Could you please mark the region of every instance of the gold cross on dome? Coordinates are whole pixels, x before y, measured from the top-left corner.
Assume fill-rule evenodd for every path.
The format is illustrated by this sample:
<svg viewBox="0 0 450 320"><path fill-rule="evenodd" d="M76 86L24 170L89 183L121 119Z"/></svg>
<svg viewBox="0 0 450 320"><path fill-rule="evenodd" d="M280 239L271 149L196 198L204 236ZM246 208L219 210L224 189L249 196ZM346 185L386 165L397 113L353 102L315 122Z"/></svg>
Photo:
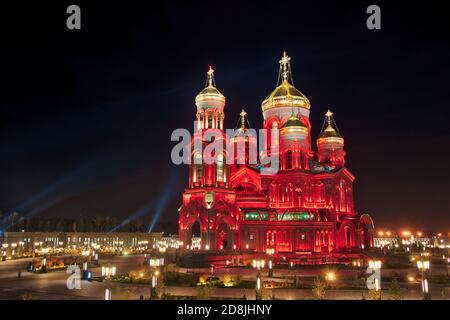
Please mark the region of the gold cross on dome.
<svg viewBox="0 0 450 320"><path fill-rule="evenodd" d="M327 119L327 126L328 128L331 127L331 116L333 115L333 111L332 113L328 108L328 110L325 115Z"/></svg>
<svg viewBox="0 0 450 320"><path fill-rule="evenodd" d="M291 58L286 54L286 51L284 51L281 60L279 61L280 65L281 66L283 70L282 75L283 75L283 79L286 80L288 77L288 66L290 62Z"/></svg>
<svg viewBox="0 0 450 320"><path fill-rule="evenodd" d="M207 73L208 77L208 85L211 86L212 86L212 81L214 73L214 69L213 71L212 66L209 66L209 69Z"/></svg>
<svg viewBox="0 0 450 320"><path fill-rule="evenodd" d="M285 50L283 53L283 55L280 61L279 62L282 66L286 66L290 61L291 58L288 56L287 55Z"/></svg>
<svg viewBox="0 0 450 320"><path fill-rule="evenodd" d="M245 128L245 117L247 113L246 113L244 109L243 108L240 114L241 118L241 129L244 130Z"/></svg>

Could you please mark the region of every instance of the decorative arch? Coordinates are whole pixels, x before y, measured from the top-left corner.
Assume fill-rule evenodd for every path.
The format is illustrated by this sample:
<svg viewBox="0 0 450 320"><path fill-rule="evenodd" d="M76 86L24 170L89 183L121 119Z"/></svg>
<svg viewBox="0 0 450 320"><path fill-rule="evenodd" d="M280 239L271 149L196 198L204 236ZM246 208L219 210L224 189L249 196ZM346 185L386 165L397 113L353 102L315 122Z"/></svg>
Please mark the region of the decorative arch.
<svg viewBox="0 0 450 320"><path fill-rule="evenodd" d="M374 231L375 227L372 218L367 214L362 214L359 220L360 240L361 247L365 248L363 249L368 249L373 247L373 243Z"/></svg>

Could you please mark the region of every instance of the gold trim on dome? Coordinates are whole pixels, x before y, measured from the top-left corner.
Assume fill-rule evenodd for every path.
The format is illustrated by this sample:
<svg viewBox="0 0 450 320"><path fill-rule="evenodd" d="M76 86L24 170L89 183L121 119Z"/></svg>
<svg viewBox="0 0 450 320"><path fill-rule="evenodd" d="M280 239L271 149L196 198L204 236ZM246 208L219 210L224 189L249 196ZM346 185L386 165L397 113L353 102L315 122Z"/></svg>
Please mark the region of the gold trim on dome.
<svg viewBox="0 0 450 320"><path fill-rule="evenodd" d="M344 138L340 137L322 137L317 139L317 144L328 144L333 143L340 144L344 144Z"/></svg>

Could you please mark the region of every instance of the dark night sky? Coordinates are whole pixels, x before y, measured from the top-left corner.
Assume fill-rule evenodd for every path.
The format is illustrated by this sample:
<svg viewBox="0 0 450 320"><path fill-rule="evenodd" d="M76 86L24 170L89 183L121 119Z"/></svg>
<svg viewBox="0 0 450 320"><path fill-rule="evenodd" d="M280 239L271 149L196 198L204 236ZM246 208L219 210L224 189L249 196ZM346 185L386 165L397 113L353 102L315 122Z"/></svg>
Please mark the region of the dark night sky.
<svg viewBox="0 0 450 320"><path fill-rule="evenodd" d="M440 2L427 1L426 6L397 1L382 5L382 30L370 31L365 27L369 2L332 1L250 2L234 6L212 1L171 3L153 2L67 1L39 3L2 7L0 14L0 210L6 213L16 209L23 214L37 214L49 216L110 215L123 219L146 206L149 223L164 192L169 193L167 204L159 203L163 213L156 227L170 231L176 230L177 210L187 178L187 168L172 165L170 159L170 134L176 128L192 128L195 111L194 99L205 83L205 73L209 64L215 67L217 85L227 98L226 125L234 128L240 109L246 107L252 127L260 127L262 122L261 102L276 85L279 57L285 49L291 57L295 84L310 100L313 138L317 137L327 107L335 111L335 119L346 142L347 166L356 177L354 189L357 210L372 214L377 227L407 227L438 231L450 231L449 133L450 69L449 14ZM66 6L79 3L82 11L82 31L66 30Z"/></svg>

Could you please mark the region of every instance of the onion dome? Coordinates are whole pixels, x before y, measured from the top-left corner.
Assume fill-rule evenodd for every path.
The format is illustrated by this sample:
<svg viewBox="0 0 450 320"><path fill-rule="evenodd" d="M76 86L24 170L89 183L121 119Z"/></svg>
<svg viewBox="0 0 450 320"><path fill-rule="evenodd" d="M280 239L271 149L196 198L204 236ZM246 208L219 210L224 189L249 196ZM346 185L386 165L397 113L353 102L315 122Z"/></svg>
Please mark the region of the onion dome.
<svg viewBox="0 0 450 320"><path fill-rule="evenodd" d="M205 88L196 96L195 101L196 105L198 109L205 109L214 108L218 109L222 111L225 104L225 97L215 86L214 71L210 65L207 75L207 83Z"/></svg>
<svg viewBox="0 0 450 320"><path fill-rule="evenodd" d="M275 108L281 108L286 107L283 113L288 112L293 108L300 108L305 110L298 110L303 116L309 116L310 103L308 99L301 91L294 87L292 77L290 62L290 58L285 51L283 56L279 62L280 64L279 77L282 76L282 81L261 104L263 113ZM284 116L289 116L289 112L288 114Z"/></svg>
<svg viewBox="0 0 450 320"><path fill-rule="evenodd" d="M250 140L251 137L253 141L255 137L252 136L247 133L248 127L247 129L246 123L250 124L249 123L248 120L246 116L247 114L243 108L240 114L240 126L236 131L235 136L231 138L232 143L233 142L245 140L246 141Z"/></svg>
<svg viewBox="0 0 450 320"><path fill-rule="evenodd" d="M293 111L291 117L287 120L280 130L280 137L282 140L297 141L305 140L307 138L308 134L308 129L306 125L295 115L294 116Z"/></svg>
<svg viewBox="0 0 450 320"><path fill-rule="evenodd" d="M317 141L317 144L343 145L344 144L344 140L340 134L332 116L334 114L329 110L328 110L325 115L326 119L325 120L326 125L325 129L322 130Z"/></svg>

